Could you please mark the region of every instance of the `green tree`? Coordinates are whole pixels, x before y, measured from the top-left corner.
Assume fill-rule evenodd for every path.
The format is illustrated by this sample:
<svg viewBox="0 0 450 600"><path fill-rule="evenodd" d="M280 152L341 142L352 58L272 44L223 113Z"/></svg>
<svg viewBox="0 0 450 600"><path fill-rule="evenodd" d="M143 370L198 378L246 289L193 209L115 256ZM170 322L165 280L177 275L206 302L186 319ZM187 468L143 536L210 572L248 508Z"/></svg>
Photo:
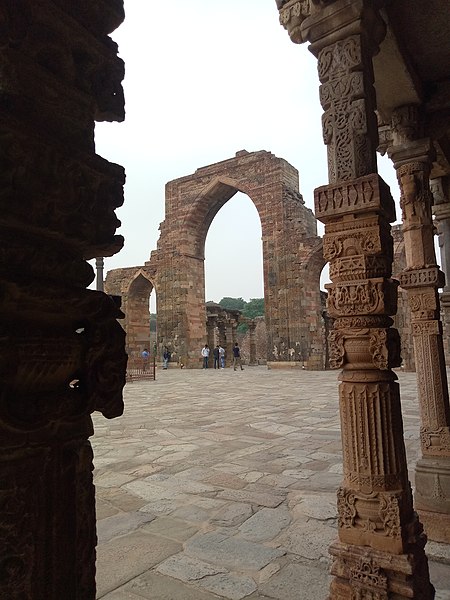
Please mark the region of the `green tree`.
<svg viewBox="0 0 450 600"><path fill-rule="evenodd" d="M242 312L245 317L252 319L259 316L264 316L265 312L264 298L253 298L255 299L250 299L250 301L246 303L244 308Z"/></svg>
<svg viewBox="0 0 450 600"><path fill-rule="evenodd" d="M245 309L246 304L245 300L242 299L244 298L237 298L225 297L220 300L219 304L222 308L230 310L238 310L243 311L244 307Z"/></svg>

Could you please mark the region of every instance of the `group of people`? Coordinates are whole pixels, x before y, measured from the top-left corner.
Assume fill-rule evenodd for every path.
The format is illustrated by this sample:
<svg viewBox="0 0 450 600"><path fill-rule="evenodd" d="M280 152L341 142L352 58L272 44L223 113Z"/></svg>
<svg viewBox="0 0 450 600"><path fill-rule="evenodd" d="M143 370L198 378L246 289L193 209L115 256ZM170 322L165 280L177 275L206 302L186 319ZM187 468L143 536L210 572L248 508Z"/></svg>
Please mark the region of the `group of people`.
<svg viewBox="0 0 450 600"><path fill-rule="evenodd" d="M219 344L213 349L214 369L225 369L225 349ZM233 347L233 367L236 372L238 365L242 371L243 369L239 345L236 341ZM207 369L209 365L210 349L207 343L201 350L201 354L203 359L203 369Z"/></svg>
<svg viewBox="0 0 450 600"><path fill-rule="evenodd" d="M225 349L219 344L213 349L214 369L225 369ZM239 345L236 341L233 347L233 361L232 363L234 369L236 372L238 365L242 371L243 369ZM210 349L207 343L201 350L201 354L203 359L203 369L207 369L209 365ZM165 371L168 367L168 364L171 358L171 353L166 345L163 352L163 368ZM149 360L150 354L147 348L144 348L141 354L143 361L145 370Z"/></svg>

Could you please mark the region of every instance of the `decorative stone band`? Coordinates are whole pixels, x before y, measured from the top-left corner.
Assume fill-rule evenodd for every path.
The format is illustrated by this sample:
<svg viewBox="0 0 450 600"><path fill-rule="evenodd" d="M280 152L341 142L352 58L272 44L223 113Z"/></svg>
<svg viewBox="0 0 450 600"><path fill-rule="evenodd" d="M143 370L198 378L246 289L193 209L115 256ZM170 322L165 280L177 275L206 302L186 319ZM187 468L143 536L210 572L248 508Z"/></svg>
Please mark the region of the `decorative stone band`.
<svg viewBox="0 0 450 600"><path fill-rule="evenodd" d="M329 293L328 302L328 311L331 317L336 318L341 316L364 315L394 315L397 310L397 290L398 282L394 280L381 278L374 278L374 279L328 284L325 286Z"/></svg>
<svg viewBox="0 0 450 600"><path fill-rule="evenodd" d="M420 525L412 509L409 494L404 492L377 492L366 494L342 487L337 492L339 539L343 542L358 545L368 545L374 548L387 551L393 554L401 554L404 550L404 543L402 539L402 521L409 522L409 529L414 536L420 535Z"/></svg>
<svg viewBox="0 0 450 600"><path fill-rule="evenodd" d="M330 368L343 368L349 361L350 357L352 361L348 368L359 369L375 369L387 370L401 365L400 349L400 338L397 330L391 328L387 329L373 328L363 328L361 329L336 329L331 332L329 337L330 355Z"/></svg>
<svg viewBox="0 0 450 600"><path fill-rule="evenodd" d="M412 334L417 336L430 335L442 335L440 321L436 320L427 320L425 321L416 321L411 324Z"/></svg>
<svg viewBox="0 0 450 600"><path fill-rule="evenodd" d="M415 554L411 553L395 555L389 552L370 551L370 558L366 547L349 545L336 541L330 547L330 553L333 558L331 573L337 578L331 585L332 598L350 598L354 600L386 600L393 597L402 598L420 598L427 600L434 598L434 590L429 581L427 564L424 559L419 563L419 557ZM415 579L410 576L416 566L419 572ZM418 545L424 546L426 539L423 533ZM348 581L343 590L342 581Z"/></svg>
<svg viewBox="0 0 450 600"><path fill-rule="evenodd" d="M287 30L292 42L297 43L302 43L306 41L303 37L301 31L301 26L303 22L311 13L311 0L291 0L287 2L283 2L281 7L279 10L280 20L280 24ZM277 0L278 6L281 3Z"/></svg>
<svg viewBox="0 0 450 600"><path fill-rule="evenodd" d="M420 433L421 444L424 454L441 455L448 455L450 451L450 432L449 427L442 427L432 430L422 427Z"/></svg>
<svg viewBox="0 0 450 600"><path fill-rule="evenodd" d="M324 223L334 220L340 216L374 212L384 215L388 222L395 222L395 206L388 185L375 173L347 182L341 182L334 185L329 185L316 188L314 192L315 210L316 217Z"/></svg>
<svg viewBox="0 0 450 600"><path fill-rule="evenodd" d="M438 288L445 286L445 278L444 274L437 265L425 268L419 269L407 269L402 272L399 277L400 286L406 289L410 288L427 287L432 286Z"/></svg>
<svg viewBox="0 0 450 600"><path fill-rule="evenodd" d="M376 278L380 278L390 274L391 264L388 256L353 255L348 257L338 258L334 260L330 265L330 277L333 282L353 281ZM327 258L325 252L323 257Z"/></svg>

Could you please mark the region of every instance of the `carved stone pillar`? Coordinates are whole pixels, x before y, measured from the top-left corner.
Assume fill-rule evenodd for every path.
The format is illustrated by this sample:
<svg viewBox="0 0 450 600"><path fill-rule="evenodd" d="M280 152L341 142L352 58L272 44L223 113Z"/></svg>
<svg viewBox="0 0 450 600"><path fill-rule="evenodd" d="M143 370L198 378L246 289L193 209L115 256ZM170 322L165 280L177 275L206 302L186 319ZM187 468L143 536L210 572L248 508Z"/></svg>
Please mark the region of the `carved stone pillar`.
<svg viewBox="0 0 450 600"><path fill-rule="evenodd" d="M124 333L116 319L122 315L114 301L103 293L85 288L94 280L94 270L85 260L115 254L123 244L122 236L114 236L118 223L114 209L123 203L124 170L94 154L94 120L123 120L122 62L117 56L117 46L108 36L123 20L123 3L94 0L76 3L59 0L2 1L0 42L1 186L2 208L0 228L1 270L0 318L1 340L0 461L1 469L0 554L1 558L0 597L5 599L94 600L96 527L91 447L88 438L94 433L90 414L97 409L110 419L123 413L122 391L125 379Z"/></svg>
<svg viewBox="0 0 450 600"><path fill-rule="evenodd" d="M444 276L436 264L432 215L432 199L429 177L434 151L429 139L420 139L420 126L417 106L405 106L395 110L392 119L392 130L393 140L388 152L395 165L400 188L406 260L406 268L400 275L400 284L406 290L410 309L418 387L418 396L421 413L421 445L422 457L416 468L416 505L428 536L434 540L450 542L450 415L448 385L445 365L438 289L444 285Z"/></svg>
<svg viewBox="0 0 450 600"><path fill-rule="evenodd" d="M445 283L444 292L450 292L450 176L433 179L430 182L430 187L433 197L433 207L432 211L435 218L434 222L437 227L437 231L439 238L439 242L441 261L441 266L445 276Z"/></svg>
<svg viewBox="0 0 450 600"><path fill-rule="evenodd" d="M399 364L399 339L390 317L396 312L397 284L391 278L393 249L389 223L396 219L394 205L387 186L376 173L376 152L378 139L373 82L372 57L384 33L383 24L370 2L345 0L333 2L281 1L280 17L295 42L311 41L310 49L318 59L324 140L328 150L329 185L314 190L316 216L325 224L324 255L330 263L328 310L335 323L331 338L330 361L334 368L342 367L339 390L343 450L344 480L338 492L339 540L330 547L333 560L330 600L413 598L427 600L433 597L424 549L426 539L413 509L412 496L407 473L399 389L392 367Z"/></svg>
<svg viewBox="0 0 450 600"><path fill-rule="evenodd" d="M249 336L250 340L249 342L250 350L249 365L257 365L256 354L256 339L255 335L256 327L256 322L253 320L251 320L248 325L249 325Z"/></svg>
<svg viewBox="0 0 450 600"><path fill-rule="evenodd" d="M441 263L442 269L445 275L445 286L440 296L441 311L443 324L443 333L444 353L446 365L450 367L450 176L437 178L430 181L430 186L434 200L433 213L435 218L434 222L437 228L440 249Z"/></svg>

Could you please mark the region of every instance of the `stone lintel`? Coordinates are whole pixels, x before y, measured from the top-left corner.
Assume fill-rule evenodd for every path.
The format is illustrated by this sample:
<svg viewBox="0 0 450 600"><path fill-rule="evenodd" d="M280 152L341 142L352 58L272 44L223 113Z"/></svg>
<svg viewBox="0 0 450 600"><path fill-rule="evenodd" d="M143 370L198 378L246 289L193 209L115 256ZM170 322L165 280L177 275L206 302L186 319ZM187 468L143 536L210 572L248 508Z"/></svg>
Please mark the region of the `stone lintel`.
<svg viewBox="0 0 450 600"><path fill-rule="evenodd" d="M336 184L322 186L314 190L315 214L318 219L324 223L332 221L339 217L346 215L355 215L373 212L384 215L388 222L395 222L395 205L388 186L378 174L374 173L346 182L340 182Z"/></svg>
<svg viewBox="0 0 450 600"><path fill-rule="evenodd" d="M445 220L446 219L450 219L450 200L449 202L441 204L434 204L432 209L433 213L434 216L437 221Z"/></svg>
<svg viewBox="0 0 450 600"><path fill-rule="evenodd" d="M395 170L403 165L413 162L429 164L434 159L436 154L431 141L428 137L423 139L415 140L411 140L398 145L392 145L388 147L387 151L390 158L393 162Z"/></svg>
<svg viewBox="0 0 450 600"><path fill-rule="evenodd" d="M445 278L444 274L437 265L434 265L429 267L412 269L405 269L399 276L400 286L405 289L428 287L433 287L440 288L444 286L445 282Z"/></svg>
<svg viewBox="0 0 450 600"><path fill-rule="evenodd" d="M291 35L292 42L300 43L308 39L311 43L309 50L316 56L325 47L355 35L361 35L365 32L370 32L370 35L366 36L366 41L370 41L374 47L374 54L385 34L386 27L383 21L374 9L367 6L360 0L338 0L319 4L315 3L311 5L310 15L302 21L299 27L300 31L300 41L296 41Z"/></svg>

